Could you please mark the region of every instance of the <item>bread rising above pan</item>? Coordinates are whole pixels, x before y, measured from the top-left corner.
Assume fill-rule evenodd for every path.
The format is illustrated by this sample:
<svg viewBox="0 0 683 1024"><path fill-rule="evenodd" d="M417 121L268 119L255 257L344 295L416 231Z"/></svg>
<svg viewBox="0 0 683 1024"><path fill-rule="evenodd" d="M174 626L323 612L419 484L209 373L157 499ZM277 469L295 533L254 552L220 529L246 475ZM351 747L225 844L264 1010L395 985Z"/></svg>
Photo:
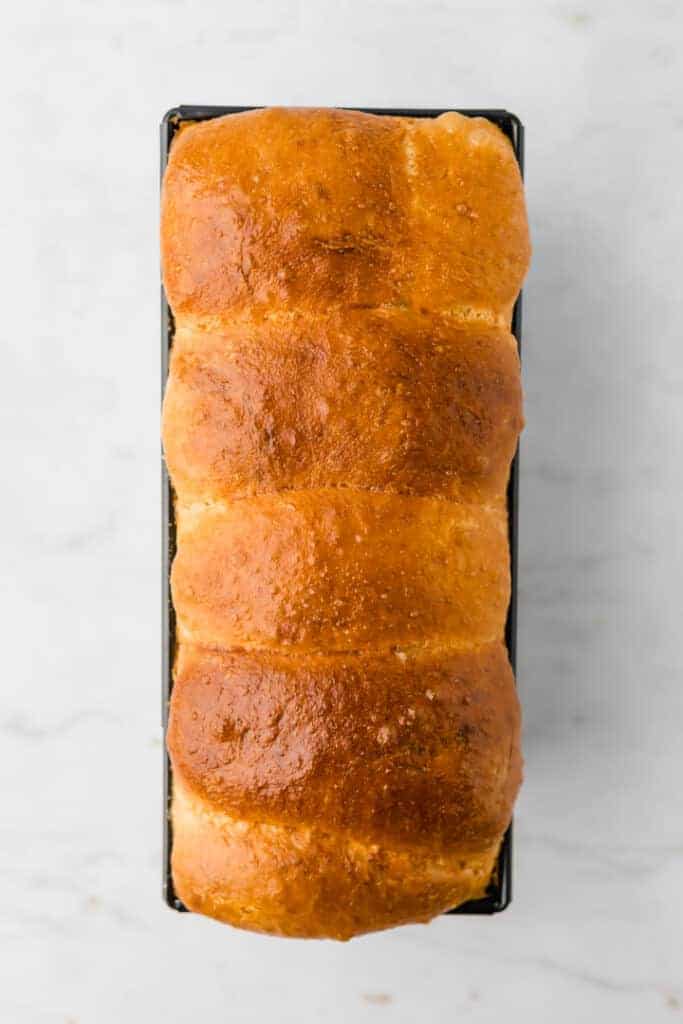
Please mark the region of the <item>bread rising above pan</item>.
<svg viewBox="0 0 683 1024"><path fill-rule="evenodd" d="M241 927L293 936L341 938L413 921L422 921L486 891L521 778L518 701L503 639L509 592L506 485L522 421L519 362L509 320L530 256L520 174L509 141L491 123L450 113L432 120L372 116L349 111L271 109L238 114L180 128L172 147L162 197L162 262L175 330L163 419L164 447L175 493L178 551L171 575L178 641L167 741L173 767L173 876L177 894L189 908Z"/></svg>

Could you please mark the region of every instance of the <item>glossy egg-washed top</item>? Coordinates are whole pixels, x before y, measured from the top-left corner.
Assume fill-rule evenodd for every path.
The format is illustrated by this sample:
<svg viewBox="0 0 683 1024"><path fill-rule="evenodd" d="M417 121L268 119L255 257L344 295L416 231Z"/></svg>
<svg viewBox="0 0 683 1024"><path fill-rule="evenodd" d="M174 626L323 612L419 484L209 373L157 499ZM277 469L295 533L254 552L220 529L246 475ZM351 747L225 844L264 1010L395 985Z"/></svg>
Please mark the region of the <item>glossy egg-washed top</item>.
<svg viewBox="0 0 683 1024"><path fill-rule="evenodd" d="M176 323L163 419L164 449L174 489L178 547L171 578L178 639L167 742L174 769L172 870L177 893L188 907L236 925L284 935L340 938L429 917L486 892L521 777L518 701L503 639L509 592L506 485L522 421L519 363L509 319L528 264L529 248L522 182L510 143L492 123L451 113L432 120L373 116L350 111L266 109L180 127L172 146L162 197L163 280Z"/></svg>

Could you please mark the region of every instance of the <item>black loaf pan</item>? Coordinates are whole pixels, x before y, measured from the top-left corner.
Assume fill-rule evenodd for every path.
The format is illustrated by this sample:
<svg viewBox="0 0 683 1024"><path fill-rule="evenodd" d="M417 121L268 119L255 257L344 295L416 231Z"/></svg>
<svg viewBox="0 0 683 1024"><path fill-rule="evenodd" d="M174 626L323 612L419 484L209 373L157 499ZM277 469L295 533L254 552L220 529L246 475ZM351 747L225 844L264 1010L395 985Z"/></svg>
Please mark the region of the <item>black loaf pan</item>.
<svg viewBox="0 0 683 1024"><path fill-rule="evenodd" d="M170 482L162 455L162 723L165 734L172 686L172 670L175 647L175 615L170 594L170 567L176 551L176 529ZM449 912L449 914L493 914L505 910L512 900L512 824L503 839L496 869L487 894L481 899L470 901ZM506 625L505 638L513 670L516 666L517 609L517 559L519 451L513 461L508 489L509 535L511 567L511 596ZM161 174L163 178L173 137L182 122L203 120L259 108L255 107L183 105L168 111L161 122ZM170 761L164 749L163 775L164 799L163 834L163 899L173 909L184 913L187 909L175 893L171 871L172 827L170 817L170 805L173 781ZM481 116L496 124L510 140L522 172L524 151L524 128L518 117L504 110L484 110L465 109L457 112L472 117ZM165 387L173 332L173 318L162 287L161 306L162 394ZM350 108L377 115L433 118L454 108L437 109ZM513 311L512 330L519 349L521 345L521 294Z"/></svg>

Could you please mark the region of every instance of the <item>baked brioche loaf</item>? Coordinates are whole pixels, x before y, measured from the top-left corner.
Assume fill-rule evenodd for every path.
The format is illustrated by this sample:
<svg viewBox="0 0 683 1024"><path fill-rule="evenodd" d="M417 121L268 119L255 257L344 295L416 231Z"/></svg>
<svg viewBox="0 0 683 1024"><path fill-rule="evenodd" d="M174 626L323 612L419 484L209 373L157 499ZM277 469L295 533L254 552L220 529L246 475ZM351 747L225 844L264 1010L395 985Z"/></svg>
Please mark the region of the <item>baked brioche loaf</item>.
<svg viewBox="0 0 683 1024"><path fill-rule="evenodd" d="M506 484L522 421L519 361L510 329L511 311L528 265L529 246L521 177L510 143L492 123L449 113L433 120L373 116L350 111L265 109L181 127L172 146L162 197L162 275L176 324L163 415L164 448L175 494L178 549L171 576L178 639L167 741L173 767L172 866L175 889L188 908L242 927L289 936L343 938L403 923L421 921L486 892L521 779L518 702L503 637L510 589Z"/></svg>

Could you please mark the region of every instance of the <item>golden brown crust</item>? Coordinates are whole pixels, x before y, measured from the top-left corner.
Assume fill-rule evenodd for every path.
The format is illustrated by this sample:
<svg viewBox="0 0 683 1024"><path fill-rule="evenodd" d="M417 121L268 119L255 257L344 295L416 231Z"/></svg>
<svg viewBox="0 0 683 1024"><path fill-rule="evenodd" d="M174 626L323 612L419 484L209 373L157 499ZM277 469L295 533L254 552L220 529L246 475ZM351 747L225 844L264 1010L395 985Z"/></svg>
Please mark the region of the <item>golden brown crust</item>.
<svg viewBox="0 0 683 1024"><path fill-rule="evenodd" d="M504 508L488 509L431 499L342 489L265 495L222 505L176 507L179 550L172 569L172 591L180 639L218 647L296 645L302 649L331 651L427 642L471 645L487 643L502 636L509 597L509 566L507 556L507 522Z"/></svg>
<svg viewBox="0 0 683 1024"><path fill-rule="evenodd" d="M177 774L207 805L241 819L345 831L365 840L406 843L448 852L456 836L459 850L479 852L497 842L507 823L510 804L520 780L519 709L512 674L504 647L500 643L471 652L388 651L377 654L283 656L280 652L210 652L186 644L180 649L170 710L168 745Z"/></svg>
<svg viewBox="0 0 683 1024"><path fill-rule="evenodd" d="M177 894L189 909L239 927L288 937L348 939L353 936L406 923L425 922L452 907L484 895L495 864L499 842L476 854L460 852L456 843L446 855L427 847L362 842L347 834L306 826L293 827L241 821L193 798L179 781L174 792L172 871Z"/></svg>
<svg viewBox="0 0 683 1024"><path fill-rule="evenodd" d="M401 312L390 315L374 311L334 311L320 318L301 317L232 324L219 334L192 326L178 328L174 340L170 378L164 402L164 447L180 502L229 499L270 491L348 486L377 490L440 496L471 502L497 500L504 491L522 420L518 354L514 340L504 329L457 325L446 318Z"/></svg>
<svg viewBox="0 0 683 1024"><path fill-rule="evenodd" d="M449 113L434 120L379 117L343 110L268 109L201 122L181 130L173 145L166 174L162 210L163 271L167 295L176 315L211 316L266 313L272 309L300 308L322 311L332 302L348 307L389 305L436 311L478 309L487 319L508 321L528 263L529 249L521 177L508 140L489 122Z"/></svg>
<svg viewBox="0 0 683 1024"><path fill-rule="evenodd" d="M448 114L433 120L379 117L346 111L270 109L182 127L174 141L164 182L161 225L164 286L174 314L175 334L163 421L165 451L175 491L178 551L171 575L178 644L167 742L173 765L173 878L177 893L189 908L243 927L285 935L343 938L409 921L421 921L486 891L520 780L519 711L503 639L510 584L505 495L510 463L522 424L519 361L509 329L512 306L526 271L529 249L521 176L508 140L487 121Z"/></svg>

